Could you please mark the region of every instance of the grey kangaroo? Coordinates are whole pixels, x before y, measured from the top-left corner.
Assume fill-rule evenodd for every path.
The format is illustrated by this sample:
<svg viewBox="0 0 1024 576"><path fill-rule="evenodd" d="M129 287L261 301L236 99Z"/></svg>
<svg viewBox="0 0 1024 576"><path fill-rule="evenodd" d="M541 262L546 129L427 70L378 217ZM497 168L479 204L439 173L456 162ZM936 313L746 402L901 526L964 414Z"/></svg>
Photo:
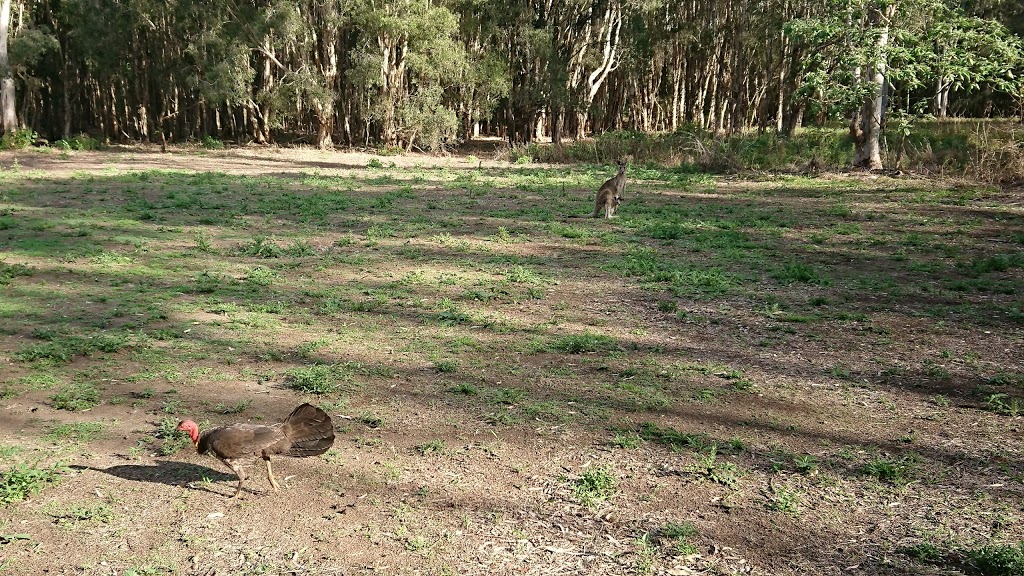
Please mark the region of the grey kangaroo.
<svg viewBox="0 0 1024 576"><path fill-rule="evenodd" d="M623 162L619 161L616 175L603 183L597 193L595 201L595 207L591 217L598 218L601 211L604 210L606 219L612 218L615 212L621 203L626 180L625 172L627 167ZM586 216L570 215L569 218L582 218Z"/></svg>

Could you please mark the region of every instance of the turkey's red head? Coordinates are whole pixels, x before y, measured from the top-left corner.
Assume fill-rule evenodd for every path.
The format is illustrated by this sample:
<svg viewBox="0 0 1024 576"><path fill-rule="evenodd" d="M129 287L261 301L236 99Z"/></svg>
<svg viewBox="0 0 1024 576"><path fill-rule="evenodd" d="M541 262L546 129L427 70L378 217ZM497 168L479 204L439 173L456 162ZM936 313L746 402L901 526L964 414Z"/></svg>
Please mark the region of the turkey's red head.
<svg viewBox="0 0 1024 576"><path fill-rule="evenodd" d="M188 433L194 445L198 443L199 434L199 430L198 426L194 421L188 420L184 420L178 425L177 429Z"/></svg>

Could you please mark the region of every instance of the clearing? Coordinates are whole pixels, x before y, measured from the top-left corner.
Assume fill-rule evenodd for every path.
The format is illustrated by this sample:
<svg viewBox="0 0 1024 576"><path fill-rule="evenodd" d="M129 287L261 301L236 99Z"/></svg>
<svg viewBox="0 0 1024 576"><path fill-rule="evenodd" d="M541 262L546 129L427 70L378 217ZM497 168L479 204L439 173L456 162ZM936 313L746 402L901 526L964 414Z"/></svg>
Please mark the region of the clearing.
<svg viewBox="0 0 1024 576"><path fill-rule="evenodd" d="M632 165L619 218L566 220L564 215L589 213L595 188L615 171L609 166L518 165L466 156L445 158L263 149L149 151L137 149L71 153L32 149L0 157L0 574L189 575L279 574L1018 574L1024 563L1022 416L1024 412L1024 214L1019 193L931 180L858 176L738 178ZM322 458L276 460L275 472L286 486L275 494L257 466L238 501L228 502L236 479L215 459L198 456L172 428L184 416L207 426L239 421L277 421L304 400L333 414L339 438Z"/></svg>

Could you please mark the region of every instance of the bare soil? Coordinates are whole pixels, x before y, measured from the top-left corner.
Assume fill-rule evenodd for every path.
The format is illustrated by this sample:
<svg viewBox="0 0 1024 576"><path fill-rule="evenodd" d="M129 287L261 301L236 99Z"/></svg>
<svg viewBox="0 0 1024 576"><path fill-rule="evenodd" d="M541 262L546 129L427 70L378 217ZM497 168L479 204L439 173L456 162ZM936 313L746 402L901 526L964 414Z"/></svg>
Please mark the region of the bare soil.
<svg viewBox="0 0 1024 576"><path fill-rule="evenodd" d="M615 246L586 240L573 244L535 234L500 249L530 262L545 261L557 279L540 299L502 297L472 304L472 311L508 322L509 327L439 324L415 302L419 287L403 306L322 317L290 307L267 327L236 328L237 314L176 306L200 297L180 292L163 302L166 316L146 328L187 329L180 340L150 340L151 349L168 351L175 368L139 382L154 360L132 348L81 357L55 369L62 380L97 378L103 402L84 413L53 408L53 390L16 386L41 368L14 358L35 339L27 327L3 332L1 377L18 393L0 401L0 446L20 448L13 462L60 462L70 468L57 484L0 510L0 574L187 575L284 574L961 574L973 570L955 552L924 562L906 551L925 542L953 551L1024 539L1022 416L990 410L990 394L1022 395L991 380L999 374L1024 375L1024 339L1019 321L928 317L927 293L876 305L874 292L852 301L837 285L814 288L813 293L865 317L823 316L814 322L782 321L759 296L771 294L784 305L807 300L805 284L781 287L759 278L761 292L707 299L670 296L598 266ZM17 218L36 210L71 221L96 202L89 177L160 169L280 177L356 177L376 157L392 175L418 169L515 170L495 159L256 149L161 152L134 148L94 153L1 153L0 166L26 171L35 183L73 178L83 195L3 200ZM236 479L217 461L186 450L162 457L152 437L162 419L190 416L214 425L236 421L278 421L303 400L323 400L287 388L283 374L313 361L364 366L332 412L339 433L333 451L321 458L274 460L282 491L274 492L256 463L240 498L228 501ZM379 246L426 255L427 261L391 259L371 243L360 244L364 229L319 229L309 235L312 248L323 254L354 233L359 239L344 260L303 264L294 273L309 282L286 297L318 302L315 288L351 285L380 290L419 271L470 276L477 271L427 237L384 239ZM1009 239L1022 232L1019 203L905 204L901 183L884 179L842 197L852 211L886 211L885 221L860 223L878 236L932 233L951 219L975 222L962 244L1020 251ZM61 292L66 298L40 310L3 309L5 320L36 328L64 315L79 324L98 317L82 273L106 288L111 281L87 261L10 250L0 231L0 261L34 266L39 272L0 287L0 301L19 302L12 294ZM713 201L800 214L832 202L785 183L720 179L700 190L645 189L641 180L626 189L656 203ZM512 189L481 197L475 208L464 208L460 238L483 246L497 223L485 213L517 204ZM213 252L182 260L182 279L218 265L242 279L255 261L220 262L252 227L213 236ZM599 333L615 339L616 349L578 354L528 348L553 325L559 334ZM850 274L874 274L897 260L860 258L839 242L822 244L815 256ZM604 469L616 480L614 496L591 507L578 502L573 487L585 472ZM613 440L644 430L644 423L713 441L717 449L670 446L649 436L623 448ZM101 437L88 443L46 438L54 424L102 421ZM176 239L153 241L151 252L179 254L194 246L189 226ZM1019 307L1023 285L1013 293L967 294L963 300ZM909 478L893 482L865 471L879 462L908 466ZM420 187L445 202L461 201L466 191L431 181ZM665 526L694 526L693 548L674 547ZM509 387L525 391L526 398L502 404L486 394ZM270 232L300 225L253 216L252 222ZM305 359L294 352L321 336L331 343ZM428 296L458 298L466 287L434 286ZM74 507L110 510L106 519L76 518ZM240 414L219 414L214 406L251 402ZM660 402L621 392L642 383ZM806 232L797 226L778 242L801 242ZM451 392L464 382L482 391L475 397ZM616 232L618 224L585 221L596 230ZM453 374L437 369L441 358L459 363ZM953 305L953 295L933 294L936 304ZM751 390L735 391L735 369ZM127 276L120 288L126 293L140 281ZM1007 282L1020 282L1020 269L1009 270Z"/></svg>

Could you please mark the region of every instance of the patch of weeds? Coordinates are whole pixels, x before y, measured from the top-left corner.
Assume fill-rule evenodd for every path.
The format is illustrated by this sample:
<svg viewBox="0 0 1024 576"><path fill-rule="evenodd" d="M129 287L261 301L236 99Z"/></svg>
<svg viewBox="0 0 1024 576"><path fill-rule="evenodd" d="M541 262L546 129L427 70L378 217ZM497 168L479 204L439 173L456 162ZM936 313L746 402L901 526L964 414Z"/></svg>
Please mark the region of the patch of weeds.
<svg viewBox="0 0 1024 576"><path fill-rule="evenodd" d="M213 248L209 237L204 231L199 231L194 234L193 238L195 243L195 247L199 252L208 253L213 253Z"/></svg>
<svg viewBox="0 0 1024 576"><path fill-rule="evenodd" d="M174 414L179 413L182 409L183 404L184 404L182 400L174 399L166 399L161 404L161 411L166 414Z"/></svg>
<svg viewBox="0 0 1024 576"><path fill-rule="evenodd" d="M316 364L312 366L288 369L285 373L287 385L293 389L308 393L320 395L333 393L339 390L344 376L336 365Z"/></svg>
<svg viewBox="0 0 1024 576"><path fill-rule="evenodd" d="M506 279L510 282L514 283L533 284L544 284L548 282L543 276L527 267L520 265L512 265L505 273Z"/></svg>
<svg viewBox="0 0 1024 576"><path fill-rule="evenodd" d="M726 486L732 489L736 489L739 481L739 470L735 463L727 462L720 462L717 458L717 447L712 446L708 453L697 455L697 461L690 469L690 471L713 482Z"/></svg>
<svg viewBox="0 0 1024 576"><path fill-rule="evenodd" d="M37 464L28 465L23 463L17 465L0 475L0 506L6 506L23 500L38 493L46 486L57 482L62 474L70 470L62 464L55 464L41 469Z"/></svg>
<svg viewBox="0 0 1024 576"><path fill-rule="evenodd" d="M794 455L793 460L794 468L802 474L813 474L817 469L819 465L819 462L817 458L811 455Z"/></svg>
<svg viewBox="0 0 1024 576"><path fill-rule="evenodd" d="M157 429L152 436L161 441L157 449L158 453L162 456L170 456L192 445L191 440L185 432L177 429L178 425L178 420L170 417L163 417L157 425Z"/></svg>
<svg viewBox="0 0 1024 576"><path fill-rule="evenodd" d="M55 425L49 428L48 432L44 435L44 439L50 441L55 442L63 440L71 440L81 442L88 442L98 438L104 427L104 424L100 422L81 422L79 423L68 423Z"/></svg>
<svg viewBox="0 0 1024 576"><path fill-rule="evenodd" d="M996 393L988 396L985 400L984 405L987 410L1008 416L1015 417L1024 412L1024 406L1019 399L1004 393Z"/></svg>
<svg viewBox="0 0 1024 576"><path fill-rule="evenodd" d="M620 431L615 433L614 437L611 444L622 449L634 449L640 447L643 439L634 431Z"/></svg>
<svg viewBox="0 0 1024 576"><path fill-rule="evenodd" d="M67 526L78 522L89 521L95 521L108 523L114 519L114 511L108 506L101 504L93 506L71 505L61 505L54 503L45 510L45 513L53 519L56 524Z"/></svg>
<svg viewBox="0 0 1024 576"><path fill-rule="evenodd" d="M919 459L915 454L909 454L900 458L876 456L861 466L860 471L863 475L871 477L881 482L886 482L894 485L901 486L908 484L916 475Z"/></svg>
<svg viewBox="0 0 1024 576"><path fill-rule="evenodd" d="M239 247L238 251L242 255L263 258L279 258L284 254L284 250L269 237L264 235L260 235L253 238L250 242Z"/></svg>
<svg viewBox="0 0 1024 576"><path fill-rule="evenodd" d="M765 506L770 510L780 512L794 516L798 513L800 498L800 493L797 491L784 486L772 487L772 493L768 495L768 500Z"/></svg>
<svg viewBox="0 0 1024 576"><path fill-rule="evenodd" d="M988 384L994 386L1011 386L1024 388L1024 374L1016 373L1011 373L1001 372L988 379Z"/></svg>
<svg viewBox="0 0 1024 576"><path fill-rule="evenodd" d="M375 429L382 427L384 423L383 418L371 412L362 412L355 420L369 427Z"/></svg>
<svg viewBox="0 0 1024 576"><path fill-rule="evenodd" d="M245 280L251 284L263 286L267 286L272 284L278 276L276 272L264 266L256 266L249 269L246 274Z"/></svg>
<svg viewBox="0 0 1024 576"><path fill-rule="evenodd" d="M772 276L781 282L789 284L794 282L814 284L824 286L830 284L829 280L813 267L803 262L793 261L785 264L781 269L775 271Z"/></svg>
<svg viewBox="0 0 1024 576"><path fill-rule="evenodd" d="M971 566L984 576L1019 576L1024 573L1024 542L1014 544L997 544L967 549L962 552L966 563Z"/></svg>
<svg viewBox="0 0 1024 576"><path fill-rule="evenodd" d="M697 553L697 546L690 541L698 534L696 529L691 522L679 523L671 522L660 528L657 532L659 539L667 540L671 545L673 552L679 555L689 555Z"/></svg>
<svg viewBox="0 0 1024 576"><path fill-rule="evenodd" d="M367 239L371 241L377 241L393 237L397 235L396 231L392 227L381 224L378 224L371 226L367 229L366 234Z"/></svg>
<svg viewBox="0 0 1024 576"><path fill-rule="evenodd" d="M604 335L587 332L577 335L566 335L555 338L550 345L551 350L559 351L571 354L579 354L615 350L619 348L617 340L612 337Z"/></svg>
<svg viewBox="0 0 1024 576"><path fill-rule="evenodd" d="M203 271L193 277L191 285L187 287L187 291L194 294L211 294L217 292L220 288L223 282L222 278L215 274L212 274L208 271Z"/></svg>
<svg viewBox="0 0 1024 576"><path fill-rule="evenodd" d="M83 411L88 410L98 405L100 401L99 391L93 383L78 382L66 385L51 397L53 407L57 409L72 411Z"/></svg>
<svg viewBox="0 0 1024 576"><path fill-rule="evenodd" d="M35 275L35 269L22 264L7 264L3 262L0 262L0 286L5 286L11 283L12 280L17 277L25 277Z"/></svg>
<svg viewBox="0 0 1024 576"><path fill-rule="evenodd" d="M213 410L220 414L238 414L245 411L251 405L252 401L251 399L239 400L236 404L229 406L223 403L218 403Z"/></svg>
<svg viewBox="0 0 1024 576"><path fill-rule="evenodd" d="M648 441L669 446L673 451L679 451L686 449L697 451L702 451L716 449L714 443L704 434L684 434L670 427L662 428L650 422L646 422L641 424L637 432L640 437Z"/></svg>
<svg viewBox="0 0 1024 576"><path fill-rule="evenodd" d="M467 383L460 383L448 389L450 393L468 396L473 396L478 394L478 389L471 384Z"/></svg>
<svg viewBox="0 0 1024 576"><path fill-rule="evenodd" d="M440 455L447 452L447 446L442 440L437 439L415 446L414 448L417 453L423 456L434 454Z"/></svg>
<svg viewBox="0 0 1024 576"><path fill-rule="evenodd" d="M573 492L577 500L584 506L593 507L613 496L615 492L615 480L610 466L604 466L585 471L573 484Z"/></svg>
<svg viewBox="0 0 1024 576"><path fill-rule="evenodd" d="M650 535L646 533L635 539L637 550L636 548L637 559L635 565L635 572L638 574L652 574L653 570L654 560L657 554L657 548L651 540Z"/></svg>
<svg viewBox="0 0 1024 576"><path fill-rule="evenodd" d="M943 550L931 542L922 542L901 548L900 551L909 557L922 562L927 562L931 563L938 562L946 556Z"/></svg>
<svg viewBox="0 0 1024 576"><path fill-rule="evenodd" d="M442 299L439 304L440 312L435 316L442 326L453 326L470 323L472 319L469 314L463 312L457 304L447 299Z"/></svg>
<svg viewBox="0 0 1024 576"><path fill-rule="evenodd" d="M434 367L437 372L442 373L452 373L456 371L458 366L458 361L453 359L447 359L445 360L438 360L434 362Z"/></svg>
<svg viewBox="0 0 1024 576"><path fill-rule="evenodd" d="M678 306L678 302L671 300L664 300L658 302L658 310L664 313L673 314L677 312Z"/></svg>
<svg viewBox="0 0 1024 576"><path fill-rule="evenodd" d="M526 391L516 388L501 388L492 390L489 395L488 401L493 404L500 405L514 405L527 396Z"/></svg>
<svg viewBox="0 0 1024 576"><path fill-rule="evenodd" d="M45 331L34 334L39 338L47 341L42 343L30 345L17 352L13 356L15 360L23 362L32 362L67 363L77 356L85 356L97 351L108 352L115 352L129 344L127 335L121 334L99 334L84 336Z"/></svg>
<svg viewBox="0 0 1024 576"><path fill-rule="evenodd" d="M315 256L317 253L315 248L307 241L299 240L294 240L288 247L283 250L284 254L291 257L302 257Z"/></svg>
<svg viewBox="0 0 1024 576"><path fill-rule="evenodd" d="M487 414L483 420L489 424L497 426L500 425L511 426L520 423L522 420L517 414L510 410L505 406L500 406L497 411Z"/></svg>

